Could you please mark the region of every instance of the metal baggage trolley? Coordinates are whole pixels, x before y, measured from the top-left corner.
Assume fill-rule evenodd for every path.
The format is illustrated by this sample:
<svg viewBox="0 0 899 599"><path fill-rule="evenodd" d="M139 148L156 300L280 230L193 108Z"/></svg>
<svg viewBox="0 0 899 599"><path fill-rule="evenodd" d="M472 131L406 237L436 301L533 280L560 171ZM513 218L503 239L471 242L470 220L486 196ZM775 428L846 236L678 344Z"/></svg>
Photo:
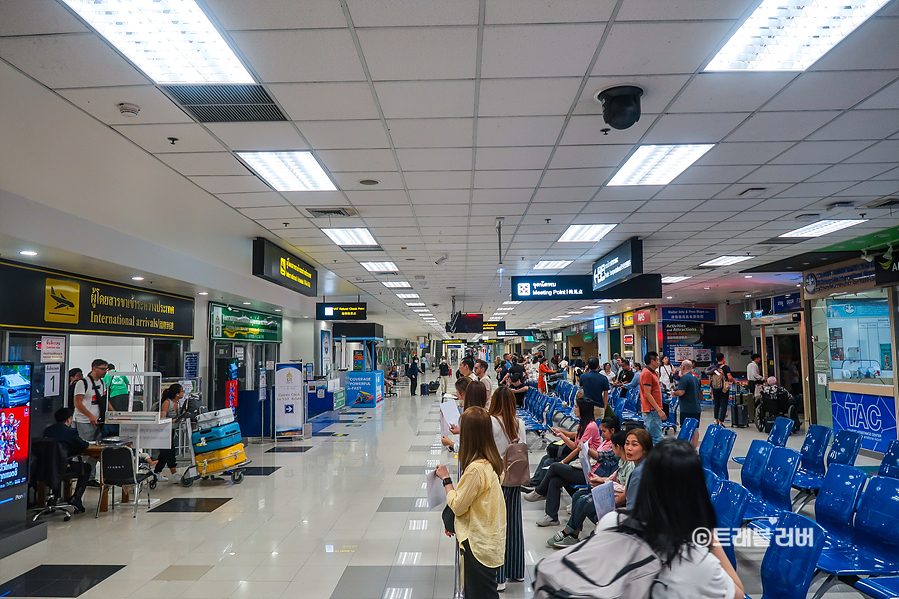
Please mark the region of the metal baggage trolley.
<svg viewBox="0 0 899 599"><path fill-rule="evenodd" d="M252 462L249 460L244 460L238 463L214 472L207 473L204 466L197 463L195 448L192 443L188 442L190 462L190 464L184 472L180 480L180 484L185 488L189 487L197 480L201 478L205 480L223 480L216 474L225 474L230 475L231 481L235 484L239 484L243 482L245 476L244 469ZM189 439L191 438L192 430L189 419L181 420L181 427L182 433Z"/></svg>

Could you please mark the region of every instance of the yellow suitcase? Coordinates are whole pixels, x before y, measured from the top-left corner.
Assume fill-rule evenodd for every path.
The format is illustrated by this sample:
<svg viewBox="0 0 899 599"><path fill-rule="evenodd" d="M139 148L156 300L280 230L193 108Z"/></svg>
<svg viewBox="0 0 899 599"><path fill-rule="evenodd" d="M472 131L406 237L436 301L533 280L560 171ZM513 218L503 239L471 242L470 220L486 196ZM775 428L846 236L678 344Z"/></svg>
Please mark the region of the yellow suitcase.
<svg viewBox="0 0 899 599"><path fill-rule="evenodd" d="M243 462L247 460L243 443L236 444L213 452L201 453L196 455L197 465L200 474L204 475L226 469Z"/></svg>

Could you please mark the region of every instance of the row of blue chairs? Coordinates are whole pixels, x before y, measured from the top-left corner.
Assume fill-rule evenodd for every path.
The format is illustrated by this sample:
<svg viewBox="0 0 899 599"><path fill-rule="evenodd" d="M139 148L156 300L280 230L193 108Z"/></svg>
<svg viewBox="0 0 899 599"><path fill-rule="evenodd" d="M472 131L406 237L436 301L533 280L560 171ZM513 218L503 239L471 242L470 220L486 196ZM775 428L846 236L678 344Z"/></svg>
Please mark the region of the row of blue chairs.
<svg viewBox="0 0 899 599"><path fill-rule="evenodd" d="M559 404L558 398L541 393L537 390L532 388L526 392L523 401L524 407L517 411L517 417L524 422L526 431L537 433L539 440L546 442L545 433L552 427L554 414Z"/></svg>

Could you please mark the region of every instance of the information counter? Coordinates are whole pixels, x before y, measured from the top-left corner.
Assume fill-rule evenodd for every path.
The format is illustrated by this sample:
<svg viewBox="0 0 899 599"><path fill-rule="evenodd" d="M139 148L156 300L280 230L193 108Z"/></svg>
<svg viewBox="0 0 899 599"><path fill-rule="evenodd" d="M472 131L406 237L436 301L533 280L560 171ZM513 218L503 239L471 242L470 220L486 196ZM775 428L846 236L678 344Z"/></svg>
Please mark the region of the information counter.
<svg viewBox="0 0 899 599"><path fill-rule="evenodd" d="M892 385L838 381L829 382L832 405L834 431L848 430L858 432L862 438L862 448L885 453L890 441L897 439L897 402Z"/></svg>
<svg viewBox="0 0 899 599"><path fill-rule="evenodd" d="M380 370L366 372L356 371L347 371L345 385L347 406L374 407L384 399L384 372ZM363 395L360 398L360 391Z"/></svg>
<svg viewBox="0 0 899 599"><path fill-rule="evenodd" d="M307 393L307 407L310 419L320 414L340 409L346 405L346 394L344 390L340 388L340 379L336 379L312 381L306 383Z"/></svg>

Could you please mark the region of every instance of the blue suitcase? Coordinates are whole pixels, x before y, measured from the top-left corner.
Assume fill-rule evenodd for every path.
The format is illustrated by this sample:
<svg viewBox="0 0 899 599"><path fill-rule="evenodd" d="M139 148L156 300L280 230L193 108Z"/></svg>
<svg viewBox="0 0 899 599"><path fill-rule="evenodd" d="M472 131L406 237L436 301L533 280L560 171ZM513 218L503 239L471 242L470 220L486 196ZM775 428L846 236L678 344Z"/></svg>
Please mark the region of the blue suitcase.
<svg viewBox="0 0 899 599"><path fill-rule="evenodd" d="M227 437L212 440L208 438L202 438L200 442L194 444L195 452L198 453L204 453L216 451L242 442L242 437L240 431Z"/></svg>
<svg viewBox="0 0 899 599"><path fill-rule="evenodd" d="M220 426L208 428L201 428L192 434L192 442L196 448L202 447L202 451L213 451L240 442L241 438L240 426L238 422L232 422Z"/></svg>

